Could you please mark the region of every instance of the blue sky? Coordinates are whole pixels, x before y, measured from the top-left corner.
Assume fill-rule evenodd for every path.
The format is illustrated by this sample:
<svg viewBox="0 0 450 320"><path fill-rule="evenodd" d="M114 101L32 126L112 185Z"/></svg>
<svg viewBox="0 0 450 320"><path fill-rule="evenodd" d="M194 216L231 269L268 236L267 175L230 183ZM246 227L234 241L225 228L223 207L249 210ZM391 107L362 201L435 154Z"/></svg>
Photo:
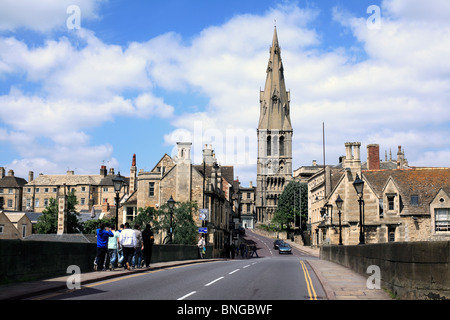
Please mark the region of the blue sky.
<svg viewBox="0 0 450 320"><path fill-rule="evenodd" d="M175 142L181 140L193 141L193 161L200 164L202 145L211 142L220 163L235 166L235 174L245 184L256 179L256 129L259 116L259 89L263 87L275 19L282 52L287 87L291 90L291 114L294 131L294 169L316 160L322 164L322 123L326 123L326 163L335 164L344 151L344 142L362 141L362 157L365 158L365 144L380 143L381 159L385 150L392 149L395 156L398 144L403 146L410 164L420 166L449 166L450 100L450 6L448 1L393 0L239 1L186 0L182 1L56 0L42 3L30 0L0 2L0 165L25 178L30 170L36 173L63 174L68 169L81 173L97 173L102 163L128 174L133 152L137 155L137 169L150 170L165 153L173 155ZM80 10L80 28L69 30L66 23L71 14L66 9L75 4ZM371 4L380 9L378 28L366 24L374 12L366 12Z"/></svg>

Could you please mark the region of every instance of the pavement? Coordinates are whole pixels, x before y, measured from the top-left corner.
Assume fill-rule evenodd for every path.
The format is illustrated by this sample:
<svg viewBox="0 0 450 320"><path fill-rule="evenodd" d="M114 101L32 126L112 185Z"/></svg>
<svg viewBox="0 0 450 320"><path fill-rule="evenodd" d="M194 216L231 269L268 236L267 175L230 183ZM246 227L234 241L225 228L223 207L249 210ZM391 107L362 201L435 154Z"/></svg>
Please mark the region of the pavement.
<svg viewBox="0 0 450 320"><path fill-rule="evenodd" d="M329 300L391 300L391 297L382 289L371 289L367 288L367 278L344 266L329 261L317 259L319 256L319 249L312 248L300 245L291 241L290 243L293 247L316 258L306 260L314 271L322 285ZM54 291L67 289L67 282L71 275L68 275L49 279L0 286L0 300L18 300L30 298L34 296L47 294ZM196 263L201 263L224 260L222 259L198 259L194 260L175 261L155 263L149 268L134 269L125 271L121 268L111 271L97 271L80 274L81 285L83 285L116 277L153 270L168 268Z"/></svg>
<svg viewBox="0 0 450 320"><path fill-rule="evenodd" d="M367 277L364 276L342 265L325 260L317 259L310 259L305 261L307 261L315 273L325 291L328 300L392 300L391 296L382 289L369 289L367 285ZM312 248L307 246L303 246L294 242L289 242L290 245L303 252L315 257L319 258L320 252L319 248Z"/></svg>

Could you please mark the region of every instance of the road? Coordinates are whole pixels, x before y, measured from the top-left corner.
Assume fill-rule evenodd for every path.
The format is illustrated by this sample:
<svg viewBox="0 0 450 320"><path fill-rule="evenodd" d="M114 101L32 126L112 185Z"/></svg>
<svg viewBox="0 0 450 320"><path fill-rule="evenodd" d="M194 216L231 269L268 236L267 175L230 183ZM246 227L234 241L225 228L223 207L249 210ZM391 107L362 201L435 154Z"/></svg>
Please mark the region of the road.
<svg viewBox="0 0 450 320"><path fill-rule="evenodd" d="M254 257L246 259L239 258L220 261L206 262L164 269L151 270L141 273L128 274L124 270L124 276L86 285L77 290L56 292L36 298L40 299L75 300L314 300L325 299L325 293L311 268L306 260L316 259L293 248L293 255L281 255L272 248L273 240L261 236L247 231L246 240L256 242L259 258Z"/></svg>

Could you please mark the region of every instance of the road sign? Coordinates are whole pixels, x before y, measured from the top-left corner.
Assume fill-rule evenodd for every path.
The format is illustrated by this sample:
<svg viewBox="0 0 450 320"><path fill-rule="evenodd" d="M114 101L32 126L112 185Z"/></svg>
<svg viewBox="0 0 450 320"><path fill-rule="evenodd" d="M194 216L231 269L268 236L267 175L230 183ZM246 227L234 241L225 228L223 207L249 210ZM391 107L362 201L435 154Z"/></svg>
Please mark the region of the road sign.
<svg viewBox="0 0 450 320"><path fill-rule="evenodd" d="M199 229L198 227L198 232L201 233L207 233L207 227L200 227Z"/></svg>
<svg viewBox="0 0 450 320"><path fill-rule="evenodd" d="M199 209L199 219L202 221L208 220L208 209Z"/></svg>

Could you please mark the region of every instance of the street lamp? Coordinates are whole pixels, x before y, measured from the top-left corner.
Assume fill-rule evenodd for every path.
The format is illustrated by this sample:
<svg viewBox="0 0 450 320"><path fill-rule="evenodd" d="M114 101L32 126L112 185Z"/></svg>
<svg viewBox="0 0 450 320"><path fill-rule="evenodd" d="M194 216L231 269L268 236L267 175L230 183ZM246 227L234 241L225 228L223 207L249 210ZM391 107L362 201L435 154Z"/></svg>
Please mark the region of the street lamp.
<svg viewBox="0 0 450 320"><path fill-rule="evenodd" d="M364 203L363 196L364 181L359 178L358 173L356 176L355 182L354 180L353 185L359 198L358 203L359 201L360 219L360 229L359 244L365 244L365 237L363 227L364 229L364 222L363 203Z"/></svg>
<svg viewBox="0 0 450 320"><path fill-rule="evenodd" d="M339 245L342 245L342 233L341 216L341 212L342 206L344 201L341 198L339 194L338 197L335 202L336 205L338 209L339 223Z"/></svg>
<svg viewBox="0 0 450 320"><path fill-rule="evenodd" d="M112 179L114 190L116 193L115 202L116 200L116 230L118 230L118 215L119 203L120 199L119 197L119 193L124 183L124 179L123 178L120 174L120 171L117 176Z"/></svg>
<svg viewBox="0 0 450 320"><path fill-rule="evenodd" d="M169 243L172 243L173 224L173 209L175 204L175 200L173 199L172 194L170 198L167 202L169 208L170 218L170 227L169 234L170 238L169 239Z"/></svg>

